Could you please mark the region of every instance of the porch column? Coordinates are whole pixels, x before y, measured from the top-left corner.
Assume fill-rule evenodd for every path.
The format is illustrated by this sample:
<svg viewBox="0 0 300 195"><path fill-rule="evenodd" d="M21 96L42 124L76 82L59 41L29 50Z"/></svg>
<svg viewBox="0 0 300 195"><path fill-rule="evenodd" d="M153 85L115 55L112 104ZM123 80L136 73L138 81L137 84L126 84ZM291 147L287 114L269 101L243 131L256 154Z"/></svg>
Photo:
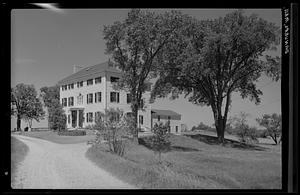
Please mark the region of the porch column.
<svg viewBox="0 0 300 195"><path fill-rule="evenodd" d="M76 123L77 121L76 127L79 128L79 110L76 110L77 114L77 120Z"/></svg>
<svg viewBox="0 0 300 195"><path fill-rule="evenodd" d="M68 128L72 128L72 112L73 111L69 110L70 119L70 123L69 124L67 120L67 124ZM67 115L67 117L68 117L68 116Z"/></svg>

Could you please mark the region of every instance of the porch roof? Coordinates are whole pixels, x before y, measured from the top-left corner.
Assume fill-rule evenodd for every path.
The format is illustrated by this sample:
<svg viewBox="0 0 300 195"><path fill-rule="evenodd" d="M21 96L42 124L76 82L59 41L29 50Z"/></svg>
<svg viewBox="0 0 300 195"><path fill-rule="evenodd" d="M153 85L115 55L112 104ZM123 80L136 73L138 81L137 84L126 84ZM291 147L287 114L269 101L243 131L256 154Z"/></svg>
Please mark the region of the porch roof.
<svg viewBox="0 0 300 195"><path fill-rule="evenodd" d="M171 110L163 110L155 109L151 109L151 113L155 113L156 115L167 116L181 116L181 114L179 114Z"/></svg>

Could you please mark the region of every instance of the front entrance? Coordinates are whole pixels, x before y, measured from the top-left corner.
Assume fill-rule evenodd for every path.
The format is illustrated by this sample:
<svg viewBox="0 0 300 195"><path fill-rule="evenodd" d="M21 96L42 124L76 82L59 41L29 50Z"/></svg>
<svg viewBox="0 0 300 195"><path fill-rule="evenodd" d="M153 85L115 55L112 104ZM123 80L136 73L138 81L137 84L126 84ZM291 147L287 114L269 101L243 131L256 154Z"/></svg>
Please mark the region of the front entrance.
<svg viewBox="0 0 300 195"><path fill-rule="evenodd" d="M77 125L77 111L76 110L72 110L71 113L72 122L72 126L74 129Z"/></svg>

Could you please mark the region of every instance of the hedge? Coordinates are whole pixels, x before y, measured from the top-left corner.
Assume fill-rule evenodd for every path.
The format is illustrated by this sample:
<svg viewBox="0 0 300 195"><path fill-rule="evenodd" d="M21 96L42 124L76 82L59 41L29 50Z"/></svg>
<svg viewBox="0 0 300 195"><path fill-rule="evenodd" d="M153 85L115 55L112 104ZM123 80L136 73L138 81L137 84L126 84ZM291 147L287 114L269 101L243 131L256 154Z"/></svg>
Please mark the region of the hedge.
<svg viewBox="0 0 300 195"><path fill-rule="evenodd" d="M80 130L74 130L70 131L67 130L63 131L58 131L58 135L63 136L84 136L86 135L86 131Z"/></svg>

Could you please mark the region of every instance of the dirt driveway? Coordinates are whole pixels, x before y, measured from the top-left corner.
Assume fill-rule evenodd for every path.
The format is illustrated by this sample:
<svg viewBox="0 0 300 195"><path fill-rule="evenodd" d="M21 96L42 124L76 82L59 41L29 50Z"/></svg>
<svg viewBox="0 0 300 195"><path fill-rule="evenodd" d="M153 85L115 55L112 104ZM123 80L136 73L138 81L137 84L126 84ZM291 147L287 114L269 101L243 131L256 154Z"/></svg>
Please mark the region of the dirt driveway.
<svg viewBox="0 0 300 195"><path fill-rule="evenodd" d="M40 139L18 135L13 135L18 139L25 143L29 147L29 151L23 162L18 168L16 175L16 182L12 186L13 189L88 189L130 189L136 188L114 177L109 173L101 169L95 165L85 157L85 153L89 146L85 143L71 144L59 144Z"/></svg>

